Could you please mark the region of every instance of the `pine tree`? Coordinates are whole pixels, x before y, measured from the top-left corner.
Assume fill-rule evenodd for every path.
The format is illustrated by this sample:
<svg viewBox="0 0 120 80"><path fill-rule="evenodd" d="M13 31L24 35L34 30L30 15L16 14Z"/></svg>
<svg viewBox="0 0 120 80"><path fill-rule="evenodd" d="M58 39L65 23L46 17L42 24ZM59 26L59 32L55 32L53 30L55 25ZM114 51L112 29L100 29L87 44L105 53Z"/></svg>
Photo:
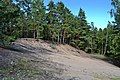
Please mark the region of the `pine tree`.
<svg viewBox="0 0 120 80"><path fill-rule="evenodd" d="M33 0L31 3L31 13L30 14L31 18L30 22L31 20L31 26L33 30L34 33L33 34L35 39L37 37L38 38L42 37L41 36L40 32L41 33L43 32L41 30L43 27L45 16L45 7L43 1L44 0Z"/></svg>
<svg viewBox="0 0 120 80"><path fill-rule="evenodd" d="M1 43L0 44L4 44L14 40L17 36L17 34L16 34L18 29L16 25L17 22L16 19L19 15L20 9L18 7L11 3L11 1L9 0L5 1L7 0L4 0L0 2L0 12L1 10L0 16L0 20L1 18L0 23L0 32L1 36L0 37L0 41Z"/></svg>

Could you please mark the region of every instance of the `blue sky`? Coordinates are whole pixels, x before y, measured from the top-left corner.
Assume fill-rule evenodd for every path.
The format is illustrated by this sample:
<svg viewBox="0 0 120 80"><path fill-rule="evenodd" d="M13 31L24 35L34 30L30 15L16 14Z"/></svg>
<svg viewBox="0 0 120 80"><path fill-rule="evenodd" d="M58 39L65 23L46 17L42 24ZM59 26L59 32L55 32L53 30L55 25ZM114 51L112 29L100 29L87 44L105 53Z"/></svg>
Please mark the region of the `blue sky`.
<svg viewBox="0 0 120 80"><path fill-rule="evenodd" d="M94 22L95 26L99 28L105 28L107 25L108 21L112 21L114 19L111 18L109 13L107 12L112 8L111 4L111 0L61 0L72 12L74 15L77 15L79 11L80 7L81 8L85 11L87 19L88 22L91 23L89 22ZM50 0L43 0L45 1L45 5L47 5ZM61 1L59 0L52 0L56 3L57 1Z"/></svg>

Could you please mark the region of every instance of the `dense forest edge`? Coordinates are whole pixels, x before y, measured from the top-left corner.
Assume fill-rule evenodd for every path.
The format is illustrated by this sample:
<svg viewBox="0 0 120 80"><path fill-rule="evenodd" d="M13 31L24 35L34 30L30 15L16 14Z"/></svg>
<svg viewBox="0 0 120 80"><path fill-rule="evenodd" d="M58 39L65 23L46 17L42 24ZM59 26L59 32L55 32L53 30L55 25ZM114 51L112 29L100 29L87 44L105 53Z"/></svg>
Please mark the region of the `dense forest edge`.
<svg viewBox="0 0 120 80"><path fill-rule="evenodd" d="M47 6L44 5L44 0L1 0L0 3L0 46L3 47L10 47L11 42L14 42L16 39L21 38L31 38L47 40L51 41L54 44L68 44L78 49L84 50L86 52L92 54L97 54L104 55L108 57L119 66L120 66L120 1L118 0L112 0L111 6L112 4L114 8L109 11L110 12L110 16L115 18L115 22L109 22L108 20L108 24L107 27L103 29L95 27L93 22L89 23L88 23L86 19L86 15L84 10L80 8L79 12L77 16L73 15L70 10L66 7L62 1L57 2L55 5L54 1L51 0Z"/></svg>

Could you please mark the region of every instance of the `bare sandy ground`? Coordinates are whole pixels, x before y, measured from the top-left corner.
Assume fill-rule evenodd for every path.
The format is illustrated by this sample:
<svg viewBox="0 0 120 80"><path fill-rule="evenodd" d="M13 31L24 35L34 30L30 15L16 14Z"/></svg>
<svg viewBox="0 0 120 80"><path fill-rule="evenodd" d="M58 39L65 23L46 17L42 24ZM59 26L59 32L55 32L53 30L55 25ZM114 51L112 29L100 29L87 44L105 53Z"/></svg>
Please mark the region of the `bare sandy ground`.
<svg viewBox="0 0 120 80"><path fill-rule="evenodd" d="M79 54L76 52L74 51L77 50L68 45L59 45L59 47L57 49L60 51L64 50L63 51L63 52L64 53L51 55L49 56L52 61L59 63L64 64L67 71L64 71L63 75L60 77L62 77L67 80L68 79L71 77L71 79L74 78L76 80L112 80L112 78L116 77L120 77L120 68L117 67L111 64L101 60L91 58L87 56L78 56L72 54L76 54L74 53ZM79 53L81 52L81 54L84 54L85 55L85 53L81 51Z"/></svg>
<svg viewBox="0 0 120 80"><path fill-rule="evenodd" d="M63 70L61 74L61 71L59 75L58 74L54 75L63 80L112 80L112 78L115 78L120 77L120 68L117 67L109 63L99 59L91 58L90 55L86 54L84 51L78 50L68 45L54 45L50 43L49 42L45 42L41 40L37 41L33 39L19 39L13 44L18 44L22 46L24 46L21 48L23 48L28 51L36 53L34 54L29 54L38 58L38 62L42 55L42 58L48 60L49 62L56 63L54 66L58 69L62 69ZM53 71L54 71L54 68L51 69L50 67L44 69L49 69ZM34 65L40 66L40 64L36 63ZM28 46L32 46L34 48L32 48ZM59 72L61 70L57 70L59 74ZM27 46L27 47L23 47L25 46ZM47 52L47 53L45 52L46 50ZM31 57L30 59L32 59ZM17 49L17 46L16 47ZM53 47L54 46L54 49ZM62 65L59 65L60 64Z"/></svg>

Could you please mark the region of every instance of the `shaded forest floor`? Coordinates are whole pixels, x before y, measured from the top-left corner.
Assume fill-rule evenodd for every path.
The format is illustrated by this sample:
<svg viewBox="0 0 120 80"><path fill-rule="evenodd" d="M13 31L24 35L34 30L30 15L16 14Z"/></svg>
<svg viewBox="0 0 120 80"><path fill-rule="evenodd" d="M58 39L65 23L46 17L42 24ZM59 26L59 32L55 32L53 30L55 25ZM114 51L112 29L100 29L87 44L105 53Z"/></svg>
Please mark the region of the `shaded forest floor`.
<svg viewBox="0 0 120 80"><path fill-rule="evenodd" d="M13 50L11 50L0 48L0 80L2 79L19 80L120 80L120 68L117 67L103 60L107 60L107 58L103 56L93 55L88 54L83 51L76 49L68 45L57 44L53 44L47 41L24 38L25 39L19 39L15 41L15 42L11 44Z"/></svg>

